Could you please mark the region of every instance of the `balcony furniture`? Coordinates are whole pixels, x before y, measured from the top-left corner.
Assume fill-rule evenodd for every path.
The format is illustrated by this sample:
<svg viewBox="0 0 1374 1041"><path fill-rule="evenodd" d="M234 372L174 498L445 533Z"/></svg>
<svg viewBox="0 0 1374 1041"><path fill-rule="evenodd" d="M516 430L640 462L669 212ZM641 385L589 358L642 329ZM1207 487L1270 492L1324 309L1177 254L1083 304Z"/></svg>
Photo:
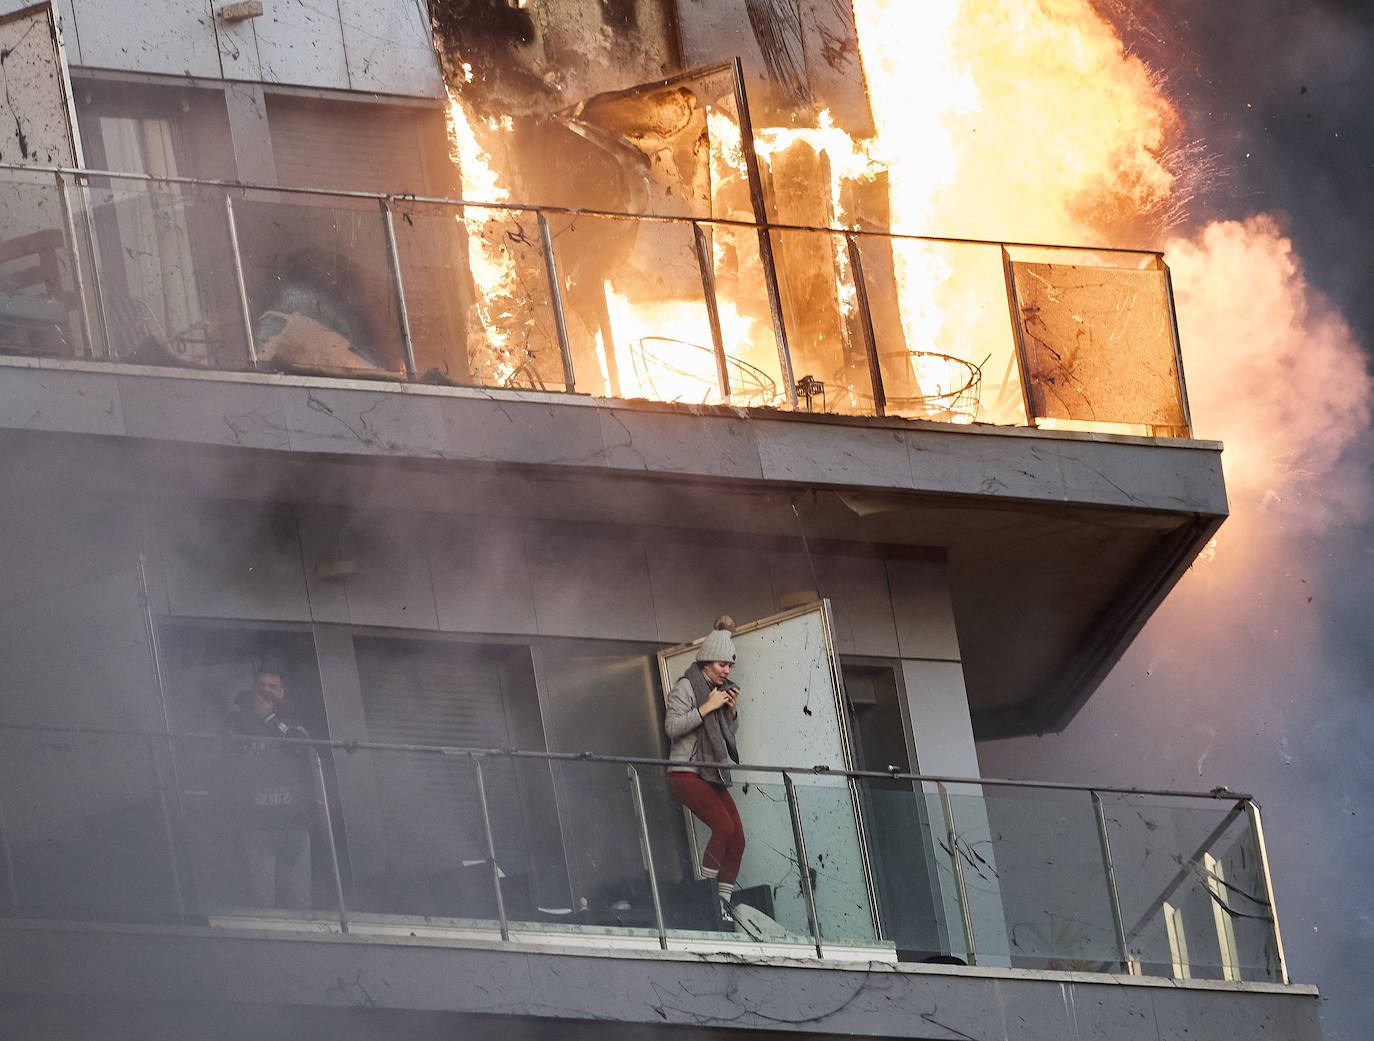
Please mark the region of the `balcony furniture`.
<svg viewBox="0 0 1374 1041"><path fill-rule="evenodd" d="M58 251L65 249L63 233L56 229L45 229L0 242L0 351L39 356L59 356L71 353L68 332L70 313L78 306L75 294L64 290Z"/></svg>

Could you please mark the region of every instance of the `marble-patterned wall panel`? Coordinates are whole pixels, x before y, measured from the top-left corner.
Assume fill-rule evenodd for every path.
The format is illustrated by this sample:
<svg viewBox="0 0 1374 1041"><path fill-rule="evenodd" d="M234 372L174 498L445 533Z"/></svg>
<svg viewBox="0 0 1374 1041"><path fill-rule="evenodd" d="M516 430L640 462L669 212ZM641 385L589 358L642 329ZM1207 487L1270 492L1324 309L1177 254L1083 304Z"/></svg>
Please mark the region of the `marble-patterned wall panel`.
<svg viewBox="0 0 1374 1041"><path fill-rule="evenodd" d="M297 620L309 619L310 610L295 519L288 509L225 502L203 502L197 510L180 511L162 521L157 538L159 571L166 577L168 610L175 616Z"/></svg>
<svg viewBox="0 0 1374 1041"><path fill-rule="evenodd" d="M349 605L345 581L347 566L338 535L343 516L331 511L309 511L301 514L298 519L301 554L309 599L310 617L317 622L347 623L350 619Z"/></svg>
<svg viewBox="0 0 1374 1041"><path fill-rule="evenodd" d="M68 67L83 64L80 55L79 34L75 14L75 0L58 0L57 4L59 32ZM6 11L19 9L30 5L22 0L11 0L3 5Z"/></svg>
<svg viewBox="0 0 1374 1041"><path fill-rule="evenodd" d="M259 18L233 21L217 20L217 41L224 78L242 81L256 81L262 79L262 69L257 41L257 23L267 19Z"/></svg>
<svg viewBox="0 0 1374 1041"><path fill-rule="evenodd" d="M540 634L652 641L658 638L644 545L638 538L596 538L578 535L527 539L526 548L538 626Z"/></svg>
<svg viewBox="0 0 1374 1041"><path fill-rule="evenodd" d="M118 378L108 373L53 372L49 370L7 367L0 379L0 427L30 430L57 430L82 433L123 434L125 430Z"/></svg>
<svg viewBox="0 0 1374 1041"><path fill-rule="evenodd" d="M90 67L219 79L221 71L212 4L207 0L141 0L136 4L113 4L108 0L73 0L73 13L78 33L81 64Z"/></svg>
<svg viewBox="0 0 1374 1041"><path fill-rule="evenodd" d="M377 513L351 522L340 528L339 540L342 557L350 566L350 572L343 580L348 601L349 619L354 624L434 630L439 628L429 561L434 539L431 527L405 515Z"/></svg>
<svg viewBox="0 0 1374 1041"><path fill-rule="evenodd" d="M884 562L878 557L854 555L819 555L816 562L824 593L832 602L838 650L842 653L894 657L898 656L898 645Z"/></svg>
<svg viewBox="0 0 1374 1041"><path fill-rule="evenodd" d="M81 576L69 575L45 588L30 588L22 599L0 608L0 627L6 638L0 641L0 718L6 723L151 728L161 725L152 655L140 595L138 568L127 561L107 561ZM0 732L0 762L16 747ZM101 743L113 752L121 743L113 739Z"/></svg>
<svg viewBox="0 0 1374 1041"><path fill-rule="evenodd" d="M439 628L450 631L520 634L532 634L538 631L524 540L520 534L494 527L456 524L442 526L437 532L431 552L431 564Z"/></svg>
<svg viewBox="0 0 1374 1041"><path fill-rule="evenodd" d="M960 652L947 577L947 564L941 561L889 560L887 564L888 580L896 623L901 656L905 658L924 658L951 661L960 661Z"/></svg>
<svg viewBox="0 0 1374 1041"><path fill-rule="evenodd" d="M671 644L689 641L705 634L721 614L729 614L740 625L775 612L768 553L755 548L714 544L706 541L652 540L645 543L659 640Z"/></svg>
<svg viewBox="0 0 1374 1041"><path fill-rule="evenodd" d="M965 777L978 776L979 770L962 668L958 662L903 660L902 674L915 749L914 769L921 773Z"/></svg>
<svg viewBox="0 0 1374 1041"><path fill-rule="evenodd" d="M804 551L773 552L770 556L775 592L790 603L810 590L832 601L837 647L839 653L896 657L897 643L883 562L879 558L813 552L816 573L814 578Z"/></svg>
<svg viewBox="0 0 1374 1041"><path fill-rule="evenodd" d="M444 97L444 87L425 6L412 0L338 0L351 89L392 94Z"/></svg>
<svg viewBox="0 0 1374 1041"><path fill-rule="evenodd" d="M350 89L344 41L336 4L273 3L272 17L253 19L262 79L266 82L339 89Z"/></svg>

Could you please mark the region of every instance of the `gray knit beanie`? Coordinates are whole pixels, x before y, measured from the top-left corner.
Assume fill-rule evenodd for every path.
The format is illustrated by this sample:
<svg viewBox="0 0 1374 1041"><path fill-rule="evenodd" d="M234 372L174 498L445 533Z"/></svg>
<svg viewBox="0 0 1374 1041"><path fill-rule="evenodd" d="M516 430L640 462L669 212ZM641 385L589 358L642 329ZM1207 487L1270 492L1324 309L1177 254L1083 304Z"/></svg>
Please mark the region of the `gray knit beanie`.
<svg viewBox="0 0 1374 1041"><path fill-rule="evenodd" d="M713 629L704 639L698 649L695 660L699 662L722 661L736 663L736 651L730 633L735 623L729 616L723 615L717 620Z"/></svg>

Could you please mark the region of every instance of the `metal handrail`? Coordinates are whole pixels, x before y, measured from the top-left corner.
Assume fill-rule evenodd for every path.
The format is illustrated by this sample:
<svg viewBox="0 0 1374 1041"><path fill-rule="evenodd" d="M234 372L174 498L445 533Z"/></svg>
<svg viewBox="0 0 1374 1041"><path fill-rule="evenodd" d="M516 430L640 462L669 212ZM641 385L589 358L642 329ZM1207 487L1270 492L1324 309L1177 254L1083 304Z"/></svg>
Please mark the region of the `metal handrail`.
<svg viewBox="0 0 1374 1041"><path fill-rule="evenodd" d="M1002 258L1025 422L1034 427L1039 418L1031 408L1030 372L1027 363L1010 251L1024 249L1079 256L1093 253L1135 256L1140 267L1168 272L1160 251L1108 246L1015 242L769 221L758 177L751 164L752 220L623 211L522 202L481 201L450 197L266 184L70 167L0 163L0 170L54 177L66 214L69 177L79 190L99 189L102 182L205 188L221 193L249 370L258 369L261 359L249 298L234 202L252 193L374 203L380 216L402 355L403 378L410 383L420 377L394 218L396 212L408 219L407 207L438 206L455 210L465 220L469 209L534 216L562 369L564 393L576 393L579 389L564 297L564 286L549 218L553 215L659 224L687 229L693 237L717 370L714 382L724 402L731 402L731 390L706 229L730 229L755 235L778 357L782 406L793 412L799 408L799 393L806 393L806 411L812 411L810 374L797 383L784 290L774 250L774 234L809 233L843 240L859 338L859 353L868 371L868 387L855 393L871 393L873 415L887 415L888 403L859 240L970 246L997 250ZM84 248L71 221L64 227L81 305L81 329L86 357L96 357L84 270L78 259ZM91 256L90 293L106 360L117 360L98 258ZM1184 435L1190 432L1175 316L1170 295L1169 320ZM612 396L620 396L613 349L602 349L605 374ZM92 249L99 236L86 208L84 235ZM595 383L595 366L590 377L582 373L582 386Z"/></svg>
<svg viewBox="0 0 1374 1041"><path fill-rule="evenodd" d="M1149 787L1089 785L1058 782L931 774L894 770L854 770L822 764L758 764L696 761L695 766L747 772L785 774L818 774L855 779L993 786L1058 791L1183 798L1216 801L1253 801L1253 796L1220 786L1205 792ZM349 754L361 751L399 752L459 757L529 759L556 762L582 761L621 765L660 767L681 766L677 761L659 757L596 753L588 751L565 752L438 745L374 741L254 736L252 741L331 749ZM160 731L126 728L0 723L0 731L10 731L149 738L211 742L242 741L242 735L219 733Z"/></svg>
<svg viewBox="0 0 1374 1041"><path fill-rule="evenodd" d="M486 863L501 941L512 941L511 922L506 909L482 767L483 759L503 758L624 765L652 900L654 926L660 948L668 950L669 942L645 804L636 765L670 767L677 764L661 758L356 741L161 731L126 728L0 723L0 732L130 737L147 743L160 798L163 838L178 921L188 921L179 864L189 859L171 815L157 747L164 743L175 761L177 741L207 741L224 746L248 741L255 745L302 746L307 753L332 877L338 929L350 934L350 920L329 788L319 750L325 748L347 755L360 750L428 754L468 759L473 769ZM699 763L741 770L779 774L787 804L800 887L815 957L824 959L826 942L814 892L804 825L792 774L833 775L849 778L932 782L937 788L949 844L956 899L963 928L967 964L978 964L973 912L961 862L967 843L958 834L948 783L986 784L1079 791L1091 796L1123 972L1139 975L1142 965L1132 954L1130 943L1148 919L1149 913L1131 929L1124 929L1101 796L1105 792L1236 800L1228 815L1186 861L1180 876L1241 812L1248 812L1264 866L1263 897L1252 898L1269 909L1262 917L1271 924L1280 980L1288 982L1265 853L1254 801L1219 788L1206 793L1143 789L1088 787L1051 782L1019 782L980 778L944 778L892 770L886 772L764 765ZM20 908L7 835L0 826L0 840L11 912ZM1154 907L1179 884L1177 876L1149 906ZM874 938L891 940L879 929Z"/></svg>
<svg viewBox="0 0 1374 1041"><path fill-rule="evenodd" d="M1101 245L1012 241L920 234L849 227L836 227L766 221L750 221L732 218L646 213L545 204L471 200L447 196L429 196L411 193L380 193L331 188L260 184L249 182L104 170L78 167L0 163L0 170L47 173L84 178L104 178L143 182L197 186L245 192L250 191L356 199L380 203L410 203L517 212L540 212L548 214L634 220L683 225L700 224L749 230L816 233L944 244L1121 254L1163 258L1163 250Z"/></svg>

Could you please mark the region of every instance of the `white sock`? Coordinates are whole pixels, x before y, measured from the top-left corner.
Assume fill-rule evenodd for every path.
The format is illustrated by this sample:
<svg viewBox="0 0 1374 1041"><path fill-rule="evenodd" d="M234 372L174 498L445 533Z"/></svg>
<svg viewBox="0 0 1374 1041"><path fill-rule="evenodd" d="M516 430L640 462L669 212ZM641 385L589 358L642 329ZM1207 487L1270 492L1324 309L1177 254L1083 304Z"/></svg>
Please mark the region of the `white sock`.
<svg viewBox="0 0 1374 1041"><path fill-rule="evenodd" d="M717 885L719 895L721 900L726 903L730 903L734 892L735 886L733 882L718 882Z"/></svg>

